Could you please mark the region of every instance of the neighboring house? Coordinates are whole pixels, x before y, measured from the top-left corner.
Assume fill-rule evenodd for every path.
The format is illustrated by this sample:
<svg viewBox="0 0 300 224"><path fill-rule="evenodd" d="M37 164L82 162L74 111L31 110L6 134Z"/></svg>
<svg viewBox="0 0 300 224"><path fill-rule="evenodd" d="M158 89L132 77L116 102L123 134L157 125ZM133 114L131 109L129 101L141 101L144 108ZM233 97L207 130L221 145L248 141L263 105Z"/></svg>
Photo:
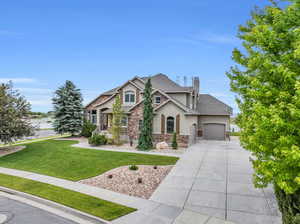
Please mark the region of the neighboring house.
<svg viewBox="0 0 300 224"><path fill-rule="evenodd" d="M158 74L153 76L149 77L135 77L122 85L109 91L103 93L85 107L86 117L98 126L98 132L110 130L112 118L112 106L118 94L121 99L123 110L126 115L123 120L123 134L128 139L137 140L143 123L143 92L146 81L150 78L153 88L152 96L155 116L153 122L153 138L155 142L166 141L171 142L172 133L176 132L178 135L178 143L184 147L195 142L198 137L203 139L214 140L224 140L229 136L230 126L230 116L232 113L232 108L210 95L206 94L199 94L200 85L198 76L193 79L193 86L189 87L183 87L171 80L165 74Z"/></svg>

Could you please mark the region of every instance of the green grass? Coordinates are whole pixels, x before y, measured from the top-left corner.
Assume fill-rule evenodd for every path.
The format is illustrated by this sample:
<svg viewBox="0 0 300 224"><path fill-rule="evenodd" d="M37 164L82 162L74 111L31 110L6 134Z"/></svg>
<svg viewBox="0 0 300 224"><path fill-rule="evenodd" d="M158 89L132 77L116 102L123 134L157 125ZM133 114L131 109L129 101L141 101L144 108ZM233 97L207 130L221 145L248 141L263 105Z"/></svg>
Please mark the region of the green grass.
<svg viewBox="0 0 300 224"><path fill-rule="evenodd" d="M93 215L109 221L135 211L135 209L124 206L100 199L87 195L55 186L35 181L23 178L8 175L0 174L0 184L1 186L17 190L49 200L53 201L58 203Z"/></svg>
<svg viewBox="0 0 300 224"><path fill-rule="evenodd" d="M131 153L104 151L72 147L70 146L78 141L62 140L59 141L55 140L47 140L41 142L31 143L26 145L26 149L20 151L0 158L0 166L10 168L29 171L37 173L75 181L92 177L99 175L109 170L122 166L135 164L136 165L171 165L176 163L178 159L177 157L172 157Z"/></svg>
<svg viewBox="0 0 300 224"><path fill-rule="evenodd" d="M0 144L0 149L1 151L1 147L13 146L22 144L26 144L36 142L52 139L54 139L67 137L71 136L69 134L65 134L63 135L56 135L45 137L36 138L32 139L23 140L17 141L12 144Z"/></svg>

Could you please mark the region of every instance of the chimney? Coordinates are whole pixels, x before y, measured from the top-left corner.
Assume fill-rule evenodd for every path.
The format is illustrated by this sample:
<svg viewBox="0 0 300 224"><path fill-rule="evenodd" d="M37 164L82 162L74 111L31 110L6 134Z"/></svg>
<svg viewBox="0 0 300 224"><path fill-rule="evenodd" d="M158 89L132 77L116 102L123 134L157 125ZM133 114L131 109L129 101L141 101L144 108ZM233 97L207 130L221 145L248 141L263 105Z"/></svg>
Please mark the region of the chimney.
<svg viewBox="0 0 300 224"><path fill-rule="evenodd" d="M194 77L193 80L193 87L197 95L198 93L199 95L200 87L200 82L199 77Z"/></svg>

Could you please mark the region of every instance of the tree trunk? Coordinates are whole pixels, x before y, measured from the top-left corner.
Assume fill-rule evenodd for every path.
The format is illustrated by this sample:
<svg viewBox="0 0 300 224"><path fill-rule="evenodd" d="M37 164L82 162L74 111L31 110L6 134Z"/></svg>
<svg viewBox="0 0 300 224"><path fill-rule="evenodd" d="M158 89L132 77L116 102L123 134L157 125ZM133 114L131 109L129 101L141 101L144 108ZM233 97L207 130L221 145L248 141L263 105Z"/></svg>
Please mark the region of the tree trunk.
<svg viewBox="0 0 300 224"><path fill-rule="evenodd" d="M297 191L293 194L287 194L277 186L275 185L274 190L275 188L275 193L276 195L279 208L282 214L282 220L283 224L300 224L300 190Z"/></svg>

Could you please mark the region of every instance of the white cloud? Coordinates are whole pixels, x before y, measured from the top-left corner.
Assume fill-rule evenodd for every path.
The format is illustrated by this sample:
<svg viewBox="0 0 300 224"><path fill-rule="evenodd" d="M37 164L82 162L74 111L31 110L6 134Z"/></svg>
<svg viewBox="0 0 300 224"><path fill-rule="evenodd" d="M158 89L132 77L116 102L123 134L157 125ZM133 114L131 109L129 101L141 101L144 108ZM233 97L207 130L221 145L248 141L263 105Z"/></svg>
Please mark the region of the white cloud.
<svg viewBox="0 0 300 224"><path fill-rule="evenodd" d="M46 99L44 100L28 100L32 106L51 106L52 104L51 100L46 100Z"/></svg>
<svg viewBox="0 0 300 224"><path fill-rule="evenodd" d="M52 95L54 91L55 90L50 89L38 88L31 88L24 87L20 88L15 88L18 90L22 93L25 94L43 94Z"/></svg>
<svg viewBox="0 0 300 224"><path fill-rule="evenodd" d="M199 34L195 35L195 39L200 41L204 41L209 42L221 44L233 44L237 43L238 39L235 37L231 35L225 34L207 33L201 33L203 34Z"/></svg>
<svg viewBox="0 0 300 224"><path fill-rule="evenodd" d="M6 30L0 30L0 36L20 36L23 34L21 33L12 31Z"/></svg>
<svg viewBox="0 0 300 224"><path fill-rule="evenodd" d="M198 32L200 33L190 34L183 38L179 38L175 40L183 43L191 44L195 44L195 45L207 43L222 44L228 44L232 45L233 44L237 44L239 40L234 35L217 33L209 32Z"/></svg>
<svg viewBox="0 0 300 224"><path fill-rule="evenodd" d="M9 83L7 82L12 81L14 83L35 83L39 82L35 79L31 78L0 78L0 83Z"/></svg>

